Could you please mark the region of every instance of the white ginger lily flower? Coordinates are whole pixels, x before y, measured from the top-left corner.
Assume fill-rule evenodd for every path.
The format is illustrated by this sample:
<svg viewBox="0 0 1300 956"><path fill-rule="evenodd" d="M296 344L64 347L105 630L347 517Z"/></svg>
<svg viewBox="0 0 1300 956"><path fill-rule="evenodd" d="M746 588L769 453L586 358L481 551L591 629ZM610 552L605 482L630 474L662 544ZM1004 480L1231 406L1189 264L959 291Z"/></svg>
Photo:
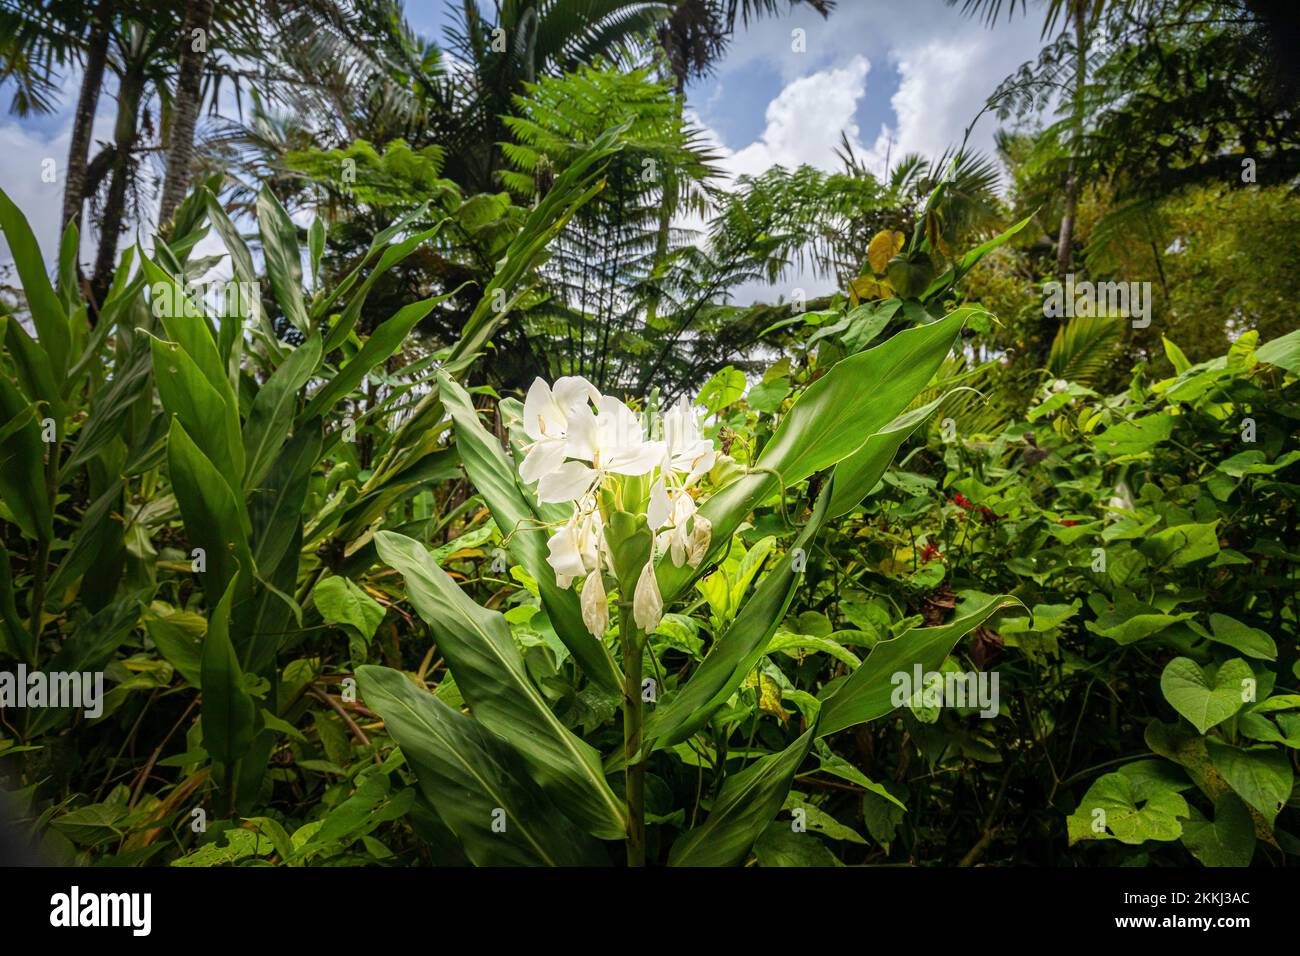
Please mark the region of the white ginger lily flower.
<svg viewBox="0 0 1300 956"><path fill-rule="evenodd" d="M663 601L657 582L652 554L651 558L644 567L635 586L633 601L633 618L636 624L643 632L650 633L656 629L663 616Z"/></svg>
<svg viewBox="0 0 1300 956"><path fill-rule="evenodd" d="M586 406L588 401L595 402L601 397L599 391L585 379L579 376L567 376L557 380L553 388L540 377L536 378L529 390L525 400L523 426L525 434L532 440L519 470L521 478L528 484L556 470L564 461L566 440L570 418L578 408Z"/></svg>
<svg viewBox="0 0 1300 956"><path fill-rule="evenodd" d="M568 416L562 455L569 460L558 463L538 480L538 500L550 503L571 501L582 497L592 490L606 474L637 476L651 472L664 454L664 442L645 440L641 421L624 403L613 397L600 395L595 403L600 414L594 414L585 403L580 403Z"/></svg>
<svg viewBox="0 0 1300 956"><path fill-rule="evenodd" d="M580 597L581 610L584 623L591 634L600 641L609 627L609 614L607 597L603 581L603 575L598 568L588 575L581 588Z"/></svg>
<svg viewBox="0 0 1300 956"><path fill-rule="evenodd" d="M691 405L684 396L664 415L664 436L668 466L663 470L687 474L683 485L688 486L712 469L716 461L716 452L712 441L704 437Z"/></svg>
<svg viewBox="0 0 1300 956"><path fill-rule="evenodd" d="M548 562L555 573L557 585L562 588L568 588L573 580L599 569L602 552L605 546L602 522L599 513L592 504L587 510L577 506L571 518L548 539Z"/></svg>

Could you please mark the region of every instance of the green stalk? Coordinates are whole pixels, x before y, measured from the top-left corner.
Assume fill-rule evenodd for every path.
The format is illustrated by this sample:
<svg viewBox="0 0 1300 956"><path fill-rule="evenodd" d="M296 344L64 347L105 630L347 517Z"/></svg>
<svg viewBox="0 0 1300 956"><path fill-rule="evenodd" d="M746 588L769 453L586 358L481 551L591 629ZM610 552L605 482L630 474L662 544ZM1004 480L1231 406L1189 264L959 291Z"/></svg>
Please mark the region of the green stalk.
<svg viewBox="0 0 1300 956"><path fill-rule="evenodd" d="M624 691L623 716L625 759L625 794L628 812L628 820L626 845L628 867L645 867L644 778L644 761L633 761L641 747L643 716L641 688L643 666L641 636L633 621L631 603L623 603L620 607L620 632L623 648Z"/></svg>

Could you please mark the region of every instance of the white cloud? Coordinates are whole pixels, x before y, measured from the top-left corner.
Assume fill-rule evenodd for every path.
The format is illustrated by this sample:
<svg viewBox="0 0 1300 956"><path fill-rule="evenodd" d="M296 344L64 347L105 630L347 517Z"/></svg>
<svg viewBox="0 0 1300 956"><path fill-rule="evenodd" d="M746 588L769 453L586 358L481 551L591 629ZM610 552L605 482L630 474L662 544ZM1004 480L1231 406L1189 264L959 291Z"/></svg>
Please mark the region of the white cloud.
<svg viewBox="0 0 1300 956"><path fill-rule="evenodd" d="M860 101L866 92L866 80L871 64L859 54L842 68L823 70L790 82L766 108L766 126L757 141L724 156L722 165L730 175L757 174L777 164L792 168L805 164L825 169L834 169L841 164L835 154L842 131L858 149L859 127L854 117Z"/></svg>

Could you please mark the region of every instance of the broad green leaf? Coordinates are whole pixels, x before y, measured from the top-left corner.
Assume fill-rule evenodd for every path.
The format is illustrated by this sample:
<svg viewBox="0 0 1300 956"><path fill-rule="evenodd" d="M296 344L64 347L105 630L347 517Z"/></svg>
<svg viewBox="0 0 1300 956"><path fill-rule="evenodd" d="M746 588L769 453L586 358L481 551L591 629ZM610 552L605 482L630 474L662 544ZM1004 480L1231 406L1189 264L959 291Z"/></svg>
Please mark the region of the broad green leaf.
<svg viewBox="0 0 1300 956"><path fill-rule="evenodd" d="M72 332L68 314L50 282L42 253L26 218L4 191L0 188L0 229L4 232L32 317L37 336L49 357L52 369L59 377L66 371L71 354Z"/></svg>
<svg viewBox="0 0 1300 956"><path fill-rule="evenodd" d="M1236 793L1263 816L1269 827L1273 826L1278 814L1291 797L1294 781L1289 757L1285 751L1270 745L1260 745L1247 748L1236 747L1211 736L1205 741L1213 765Z"/></svg>
<svg viewBox="0 0 1300 956"><path fill-rule="evenodd" d="M1173 417L1165 412L1114 424L1094 439L1097 449L1110 456L1135 455L1149 452L1157 445L1169 439L1173 430Z"/></svg>
<svg viewBox="0 0 1300 956"><path fill-rule="evenodd" d="M42 439L42 428L36 407L26 399L9 377L5 368L0 364L0 496L25 536L48 541L52 535L52 510L47 491L44 459L48 447Z"/></svg>
<svg viewBox="0 0 1300 956"><path fill-rule="evenodd" d="M206 457L220 473L233 492L242 492L245 467L245 456L237 409L232 395L228 399L212 386L189 356L179 345L151 338L155 382L160 400L164 408L175 417Z"/></svg>
<svg viewBox="0 0 1300 956"><path fill-rule="evenodd" d="M287 352L285 358L258 391L253 401L243 433L243 451L247 463L244 481L246 487L252 489L262 480L289 433L299 393L319 366L322 352L319 333L313 330L302 345Z"/></svg>
<svg viewBox="0 0 1300 956"><path fill-rule="evenodd" d="M1139 845L1149 840L1170 841L1178 839L1182 832L1180 819L1188 816L1188 805L1180 794L1157 781L1135 780L1120 773L1109 773L1097 779L1082 798L1076 811L1067 818L1067 827L1071 846L1082 840L1116 839L1125 844Z"/></svg>
<svg viewBox="0 0 1300 956"><path fill-rule="evenodd" d="M312 591L312 600L326 623L333 625L346 625L353 628L366 639L370 639L385 616L385 609L377 601L351 580L345 577L331 576L317 582Z"/></svg>
<svg viewBox="0 0 1300 956"><path fill-rule="evenodd" d="M841 360L798 397L759 456L757 466L771 471L757 471L730 483L713 495L700 509L713 526L713 544L703 564L707 565L729 540L734 531L749 512L783 484L787 487L850 456L907 408L941 365L972 309L964 307L931 324L902 331L876 347ZM658 568L658 584L667 604L697 575L693 570L661 563Z"/></svg>
<svg viewBox="0 0 1300 956"><path fill-rule="evenodd" d="M1177 657L1168 663L1162 672L1160 684L1162 692L1168 702L1203 734L1239 711L1245 704L1245 686L1254 679L1250 667L1241 659L1235 658L1225 662L1209 675L1194 661L1184 657Z"/></svg>
<svg viewBox="0 0 1300 956"><path fill-rule="evenodd" d="M202 548L206 569L197 575L212 606L221 599L241 568L251 573L253 562L249 545L250 523L246 510L221 474L190 437L177 418L172 418L167 442L169 467L173 488L184 521L188 545L192 548Z"/></svg>
<svg viewBox="0 0 1300 956"><path fill-rule="evenodd" d="M1253 857L1256 844L1256 837L1253 820L1245 804L1235 794L1227 793L1214 802L1214 820L1205 819L1195 807L1190 808L1191 818L1183 823L1182 842L1203 865L1213 867L1243 867L1248 865Z"/></svg>
<svg viewBox="0 0 1300 956"><path fill-rule="evenodd" d="M673 697L655 709L646 720L643 736L651 751L685 740L709 719L713 712L731 696L765 653L769 642L788 609L800 579L800 573L793 569L801 551L805 553L823 524L832 487L827 487L822 493L813 515L775 569L768 573L725 631L714 643L698 669Z"/></svg>
<svg viewBox="0 0 1300 956"><path fill-rule="evenodd" d="M593 834L610 840L626 835L626 810L607 784L597 751L561 724L529 676L505 618L476 604L429 556L422 544L399 534L380 531L374 538L380 558L403 575L408 599L433 630L437 644L474 716L488 729L500 735L520 752L536 780L569 816Z"/></svg>
<svg viewBox="0 0 1300 956"><path fill-rule="evenodd" d="M387 359L398 349L414 327L440 302L449 296L443 295L406 305L393 316L380 325L366 341L360 351L335 374L310 400L299 418L304 421L324 414L358 387L375 367Z"/></svg>
<svg viewBox="0 0 1300 956"><path fill-rule="evenodd" d="M424 794L475 865L531 865L576 866L608 863L599 844L572 824L531 780L518 753L477 721L454 710L395 670L366 664L356 671L363 702L383 717L387 731L400 746L408 764L414 769Z"/></svg>
<svg viewBox="0 0 1300 956"><path fill-rule="evenodd" d="M1252 658L1273 661L1277 660L1277 645L1265 631L1249 626L1227 615L1214 613L1210 617L1213 641L1229 646Z"/></svg>
<svg viewBox="0 0 1300 956"><path fill-rule="evenodd" d="M1138 548L1156 564L1177 567L1215 555L1220 550L1217 532L1217 521L1199 524L1186 524L1163 529L1147 538Z"/></svg>

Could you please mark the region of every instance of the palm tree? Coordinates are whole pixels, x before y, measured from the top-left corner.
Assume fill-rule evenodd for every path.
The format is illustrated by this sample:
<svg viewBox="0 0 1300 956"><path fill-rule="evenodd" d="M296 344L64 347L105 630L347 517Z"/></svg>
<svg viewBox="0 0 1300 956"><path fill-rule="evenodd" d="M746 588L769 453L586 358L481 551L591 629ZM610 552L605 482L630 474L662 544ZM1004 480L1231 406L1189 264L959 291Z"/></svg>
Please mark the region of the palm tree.
<svg viewBox="0 0 1300 956"><path fill-rule="evenodd" d="M172 115L167 144L166 171L158 219L160 224L167 223L189 188L194 148L194 132L201 103L201 85L203 68L208 48L208 35L212 28L213 0L188 0L182 20L178 68L172 104Z"/></svg>

